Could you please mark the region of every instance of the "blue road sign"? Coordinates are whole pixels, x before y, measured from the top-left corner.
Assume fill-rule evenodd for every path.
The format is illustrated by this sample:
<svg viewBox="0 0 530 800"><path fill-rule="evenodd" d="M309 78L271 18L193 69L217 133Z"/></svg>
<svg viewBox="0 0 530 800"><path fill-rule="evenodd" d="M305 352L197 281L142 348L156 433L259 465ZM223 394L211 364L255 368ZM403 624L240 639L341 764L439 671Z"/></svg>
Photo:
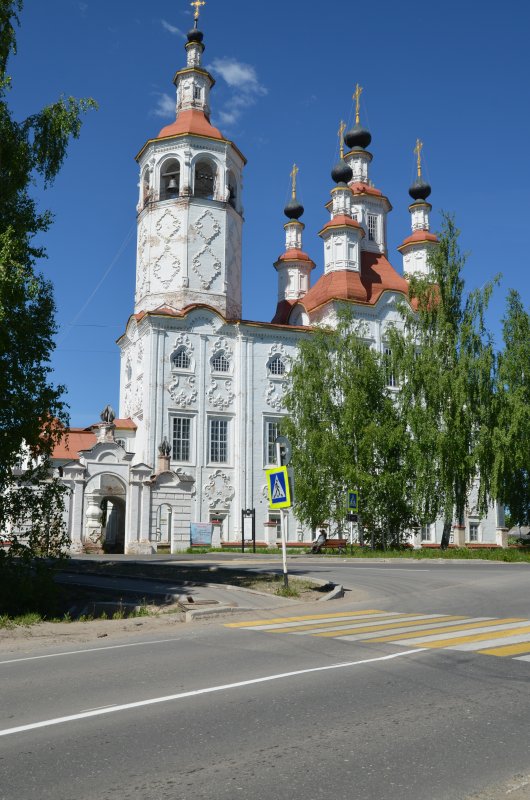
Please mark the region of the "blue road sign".
<svg viewBox="0 0 530 800"><path fill-rule="evenodd" d="M359 513L359 495L357 491L348 491L348 510L355 513Z"/></svg>
<svg viewBox="0 0 530 800"><path fill-rule="evenodd" d="M270 508L286 508L291 506L291 500L288 476L286 466L266 470L266 474Z"/></svg>

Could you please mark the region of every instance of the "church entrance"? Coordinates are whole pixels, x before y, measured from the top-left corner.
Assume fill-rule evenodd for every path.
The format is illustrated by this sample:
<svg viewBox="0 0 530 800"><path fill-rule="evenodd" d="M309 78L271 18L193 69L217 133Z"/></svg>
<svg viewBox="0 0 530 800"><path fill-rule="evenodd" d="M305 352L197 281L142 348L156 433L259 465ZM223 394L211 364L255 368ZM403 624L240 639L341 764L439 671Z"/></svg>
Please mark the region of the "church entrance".
<svg viewBox="0 0 530 800"><path fill-rule="evenodd" d="M125 502L123 498L119 497L105 497L100 504L103 512L102 525L102 537L103 549L105 553L124 553L125 547Z"/></svg>
<svg viewBox="0 0 530 800"><path fill-rule="evenodd" d="M126 490L125 484L120 477L107 473L103 473L94 476L88 481L85 492L85 522L84 545L89 552L124 553L125 549Z"/></svg>

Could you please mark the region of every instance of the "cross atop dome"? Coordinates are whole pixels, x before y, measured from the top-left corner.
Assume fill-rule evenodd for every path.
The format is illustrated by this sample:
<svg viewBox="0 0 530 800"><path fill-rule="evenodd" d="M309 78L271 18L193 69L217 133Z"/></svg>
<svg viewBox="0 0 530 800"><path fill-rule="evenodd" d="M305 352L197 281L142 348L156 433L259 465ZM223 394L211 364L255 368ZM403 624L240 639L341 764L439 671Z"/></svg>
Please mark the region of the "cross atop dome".
<svg viewBox="0 0 530 800"><path fill-rule="evenodd" d="M199 17L200 13L200 8L206 5L206 0L193 0L190 4L194 9L194 13L195 27L197 27Z"/></svg>
<svg viewBox="0 0 530 800"><path fill-rule="evenodd" d="M358 84L356 84L355 94L354 92L353 98L356 104L355 119L356 124L360 124L360 98L363 91L363 87Z"/></svg>
<svg viewBox="0 0 530 800"><path fill-rule="evenodd" d="M415 145L414 152L417 157L417 174L418 178L421 178L422 172L421 154L423 147L423 142L418 138L416 142L416 147Z"/></svg>
<svg viewBox="0 0 530 800"><path fill-rule="evenodd" d="M292 198L293 200L296 196L296 189L297 175L299 171L299 169L296 164L293 164L293 166L292 170L290 174L292 185Z"/></svg>

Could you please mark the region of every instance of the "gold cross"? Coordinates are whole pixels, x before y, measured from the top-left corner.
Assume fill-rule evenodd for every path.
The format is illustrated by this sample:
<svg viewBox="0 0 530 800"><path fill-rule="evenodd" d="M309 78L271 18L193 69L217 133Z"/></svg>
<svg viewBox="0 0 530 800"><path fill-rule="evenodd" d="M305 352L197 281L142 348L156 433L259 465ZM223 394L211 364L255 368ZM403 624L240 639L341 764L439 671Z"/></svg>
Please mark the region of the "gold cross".
<svg viewBox="0 0 530 800"><path fill-rule="evenodd" d="M417 155L417 173L418 177L421 177L422 173L421 157L421 153L423 148L423 142L418 138L416 142L416 145L413 152Z"/></svg>
<svg viewBox="0 0 530 800"><path fill-rule="evenodd" d="M292 198L294 199L296 196L296 187L297 175L299 171L299 169L296 164L294 164L290 176L292 180Z"/></svg>
<svg viewBox="0 0 530 800"><path fill-rule="evenodd" d="M355 120L356 124L360 124L360 98L363 91L363 87L356 83L356 89L353 98L356 102L356 113Z"/></svg>
<svg viewBox="0 0 530 800"><path fill-rule="evenodd" d="M190 4L191 6L195 8L194 14L194 18L196 21L199 17L199 11L200 7L205 6L206 4L205 0L193 0Z"/></svg>
<svg viewBox="0 0 530 800"><path fill-rule="evenodd" d="M341 121L338 133L339 139L340 158L343 159L344 153L344 149L343 134L346 127L346 123L343 121Z"/></svg>

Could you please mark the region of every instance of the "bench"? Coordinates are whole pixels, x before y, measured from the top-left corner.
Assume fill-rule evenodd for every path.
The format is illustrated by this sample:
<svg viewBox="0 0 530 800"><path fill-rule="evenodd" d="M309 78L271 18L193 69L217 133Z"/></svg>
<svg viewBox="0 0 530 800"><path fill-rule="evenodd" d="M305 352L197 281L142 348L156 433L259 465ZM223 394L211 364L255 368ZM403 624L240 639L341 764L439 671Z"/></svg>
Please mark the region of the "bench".
<svg viewBox="0 0 530 800"><path fill-rule="evenodd" d="M327 551L341 553L346 553L346 548L349 543L347 539L335 538L334 539L330 538L319 548L321 552Z"/></svg>

